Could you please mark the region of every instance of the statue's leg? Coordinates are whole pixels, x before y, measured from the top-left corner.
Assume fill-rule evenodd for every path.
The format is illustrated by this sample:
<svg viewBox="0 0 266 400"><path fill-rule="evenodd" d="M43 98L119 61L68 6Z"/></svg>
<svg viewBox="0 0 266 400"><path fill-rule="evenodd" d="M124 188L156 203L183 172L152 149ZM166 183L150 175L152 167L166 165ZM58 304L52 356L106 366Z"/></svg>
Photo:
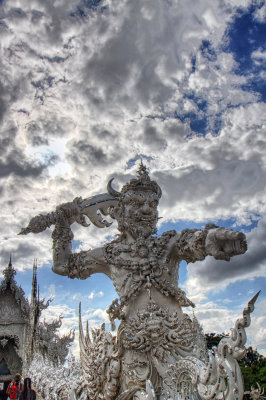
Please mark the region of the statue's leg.
<svg viewBox="0 0 266 400"><path fill-rule="evenodd" d="M146 381L149 377L150 369L149 361L147 357L146 353L144 353L132 350L124 350L122 357L121 369L120 382L120 394L130 391L135 394L136 390L145 390ZM135 387L135 393L134 389Z"/></svg>
<svg viewBox="0 0 266 400"><path fill-rule="evenodd" d="M161 378L153 362L149 352L143 353L145 352L125 350L123 354L122 363L120 383L120 395L117 400L156 400L160 398L161 388Z"/></svg>

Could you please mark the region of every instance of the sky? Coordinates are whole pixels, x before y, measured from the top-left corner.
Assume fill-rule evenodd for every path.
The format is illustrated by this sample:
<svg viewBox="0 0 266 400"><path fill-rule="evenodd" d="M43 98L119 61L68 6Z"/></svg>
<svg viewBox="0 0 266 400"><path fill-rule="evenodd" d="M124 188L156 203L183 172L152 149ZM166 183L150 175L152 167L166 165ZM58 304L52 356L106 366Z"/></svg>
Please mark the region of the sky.
<svg viewBox="0 0 266 400"><path fill-rule="evenodd" d="M38 235L18 236L18 232L37 214L53 211L58 204L71 201L77 196L86 197L105 192L108 180L114 177L113 186L118 190L134 176L141 158L162 190L159 212L158 234L171 229L203 228L208 222L247 233L248 251L243 255L235 257L228 263L208 257L202 262L187 265L182 261L179 284L196 306L194 311L205 332L227 332L257 291L261 290L252 318L251 326L247 329L248 343L266 356L266 150L266 71L266 3L259 0L72 0L0 0L0 200L1 214L0 237L0 273L7 266L11 253L17 281L29 297L33 263L36 258L41 296L54 299L44 316L48 319L60 315L64 316L62 334L77 326L78 304L82 301L82 315L92 328L104 323L110 328L105 310L117 296L110 280L100 273L84 281L74 280L54 274L51 270L51 228ZM73 225L75 240L73 244L74 252L100 246L114 238L117 232L115 221L110 228L102 229ZM77 335L72 351L77 352Z"/></svg>

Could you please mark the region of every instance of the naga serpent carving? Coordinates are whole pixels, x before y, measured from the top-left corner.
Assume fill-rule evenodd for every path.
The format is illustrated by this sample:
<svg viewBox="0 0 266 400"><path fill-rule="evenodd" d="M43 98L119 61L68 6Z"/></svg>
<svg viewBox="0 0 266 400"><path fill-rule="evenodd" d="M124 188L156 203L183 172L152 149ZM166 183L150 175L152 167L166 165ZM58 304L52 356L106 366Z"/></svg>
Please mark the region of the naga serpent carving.
<svg viewBox="0 0 266 400"><path fill-rule="evenodd" d="M256 295L250 302L241 319L237 321L230 337L221 341L215 354L207 354L202 333L196 320L183 313L182 307L195 306L178 286L178 274L179 264L182 260L193 263L210 255L216 259L229 261L232 256L245 253L247 246L245 237L243 233L209 224L202 230L196 229L186 229L181 232L170 231L155 237L158 218L157 206L162 192L157 183L151 180L145 167L141 162L136 178L131 180L123 186L120 192L114 190L109 182L107 187L108 193L86 199L77 198L72 202L62 204L53 212L35 217L31 220L27 228L21 230L20 234L38 233L53 225L53 264L52 268L55 273L73 278L85 279L96 272L104 273L112 280L118 295L107 311L111 321L111 328L115 328L115 319L121 320L116 337L106 331L104 325L100 328L92 331L92 340L88 331L84 335L80 319L80 349L81 361L89 399L122 400L166 399L173 398L187 399L191 398L208 400L215 399L240 399L243 392L243 385L239 368L236 360L244 356L245 328L250 324L250 314L253 310ZM72 253L71 242L74 237L70 227L73 221L87 227L86 216L96 227L107 227L111 224L101 216L108 215L117 221L119 233L118 238L102 247L77 253ZM200 350L197 343L202 343Z"/></svg>

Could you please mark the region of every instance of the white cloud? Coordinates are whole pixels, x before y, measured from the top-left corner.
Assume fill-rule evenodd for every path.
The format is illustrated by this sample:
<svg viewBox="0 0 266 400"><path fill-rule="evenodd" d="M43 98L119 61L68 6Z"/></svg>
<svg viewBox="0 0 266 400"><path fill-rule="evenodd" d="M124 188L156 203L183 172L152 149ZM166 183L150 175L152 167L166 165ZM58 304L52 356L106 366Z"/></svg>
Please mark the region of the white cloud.
<svg viewBox="0 0 266 400"><path fill-rule="evenodd" d="M260 49L259 49L253 52L251 56L253 57L251 58L265 60L266 58L266 53L262 48Z"/></svg>
<svg viewBox="0 0 266 400"><path fill-rule="evenodd" d="M215 16L215 13L213 9L211 8L206 8L205 12L203 14L203 18L205 21L207 25L210 29L213 29L218 27L222 25L219 21Z"/></svg>
<svg viewBox="0 0 266 400"><path fill-rule="evenodd" d="M266 4L264 4L262 3L261 7L255 10L254 14L255 20L261 22L265 22L266 16Z"/></svg>
<svg viewBox="0 0 266 400"><path fill-rule="evenodd" d="M241 309L240 306L237 310L228 308L225 307L213 302L206 302L208 303L201 304L199 309L196 308L195 315L200 322L205 333L215 332L220 333L230 333L230 329L233 328L237 319L242 317L243 311L247 304L243 305ZM256 348L259 353L266 356L266 328L265 305L265 299L263 300L258 299L255 305L255 309L251 315L251 324L246 330L248 340L246 346L250 345L254 348Z"/></svg>
<svg viewBox="0 0 266 400"><path fill-rule="evenodd" d="M88 295L88 299L93 299L95 296L95 292L93 291Z"/></svg>
<svg viewBox="0 0 266 400"><path fill-rule="evenodd" d="M99 297L103 297L104 295L103 291L99 291L99 292L92 291L88 296L88 299L92 300L98 297L99 299Z"/></svg>
<svg viewBox="0 0 266 400"><path fill-rule="evenodd" d="M94 317L96 317L103 321L107 323L109 322L109 318L108 315L105 310L99 309L98 309L94 311L92 315Z"/></svg>

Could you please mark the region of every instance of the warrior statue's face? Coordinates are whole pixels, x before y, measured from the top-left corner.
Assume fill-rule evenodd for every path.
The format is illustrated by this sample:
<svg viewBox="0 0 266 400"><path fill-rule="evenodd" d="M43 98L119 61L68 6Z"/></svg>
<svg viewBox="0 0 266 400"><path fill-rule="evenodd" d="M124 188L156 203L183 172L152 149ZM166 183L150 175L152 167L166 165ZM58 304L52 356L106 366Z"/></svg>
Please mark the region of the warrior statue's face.
<svg viewBox="0 0 266 400"><path fill-rule="evenodd" d="M156 233L156 225L158 218L157 205L158 207L158 196L153 191L147 190L130 190L126 192L121 200L121 204L120 215L116 218L118 222L118 229L122 232L126 232L130 233L132 237L136 239L141 237L146 238L155 233Z"/></svg>

